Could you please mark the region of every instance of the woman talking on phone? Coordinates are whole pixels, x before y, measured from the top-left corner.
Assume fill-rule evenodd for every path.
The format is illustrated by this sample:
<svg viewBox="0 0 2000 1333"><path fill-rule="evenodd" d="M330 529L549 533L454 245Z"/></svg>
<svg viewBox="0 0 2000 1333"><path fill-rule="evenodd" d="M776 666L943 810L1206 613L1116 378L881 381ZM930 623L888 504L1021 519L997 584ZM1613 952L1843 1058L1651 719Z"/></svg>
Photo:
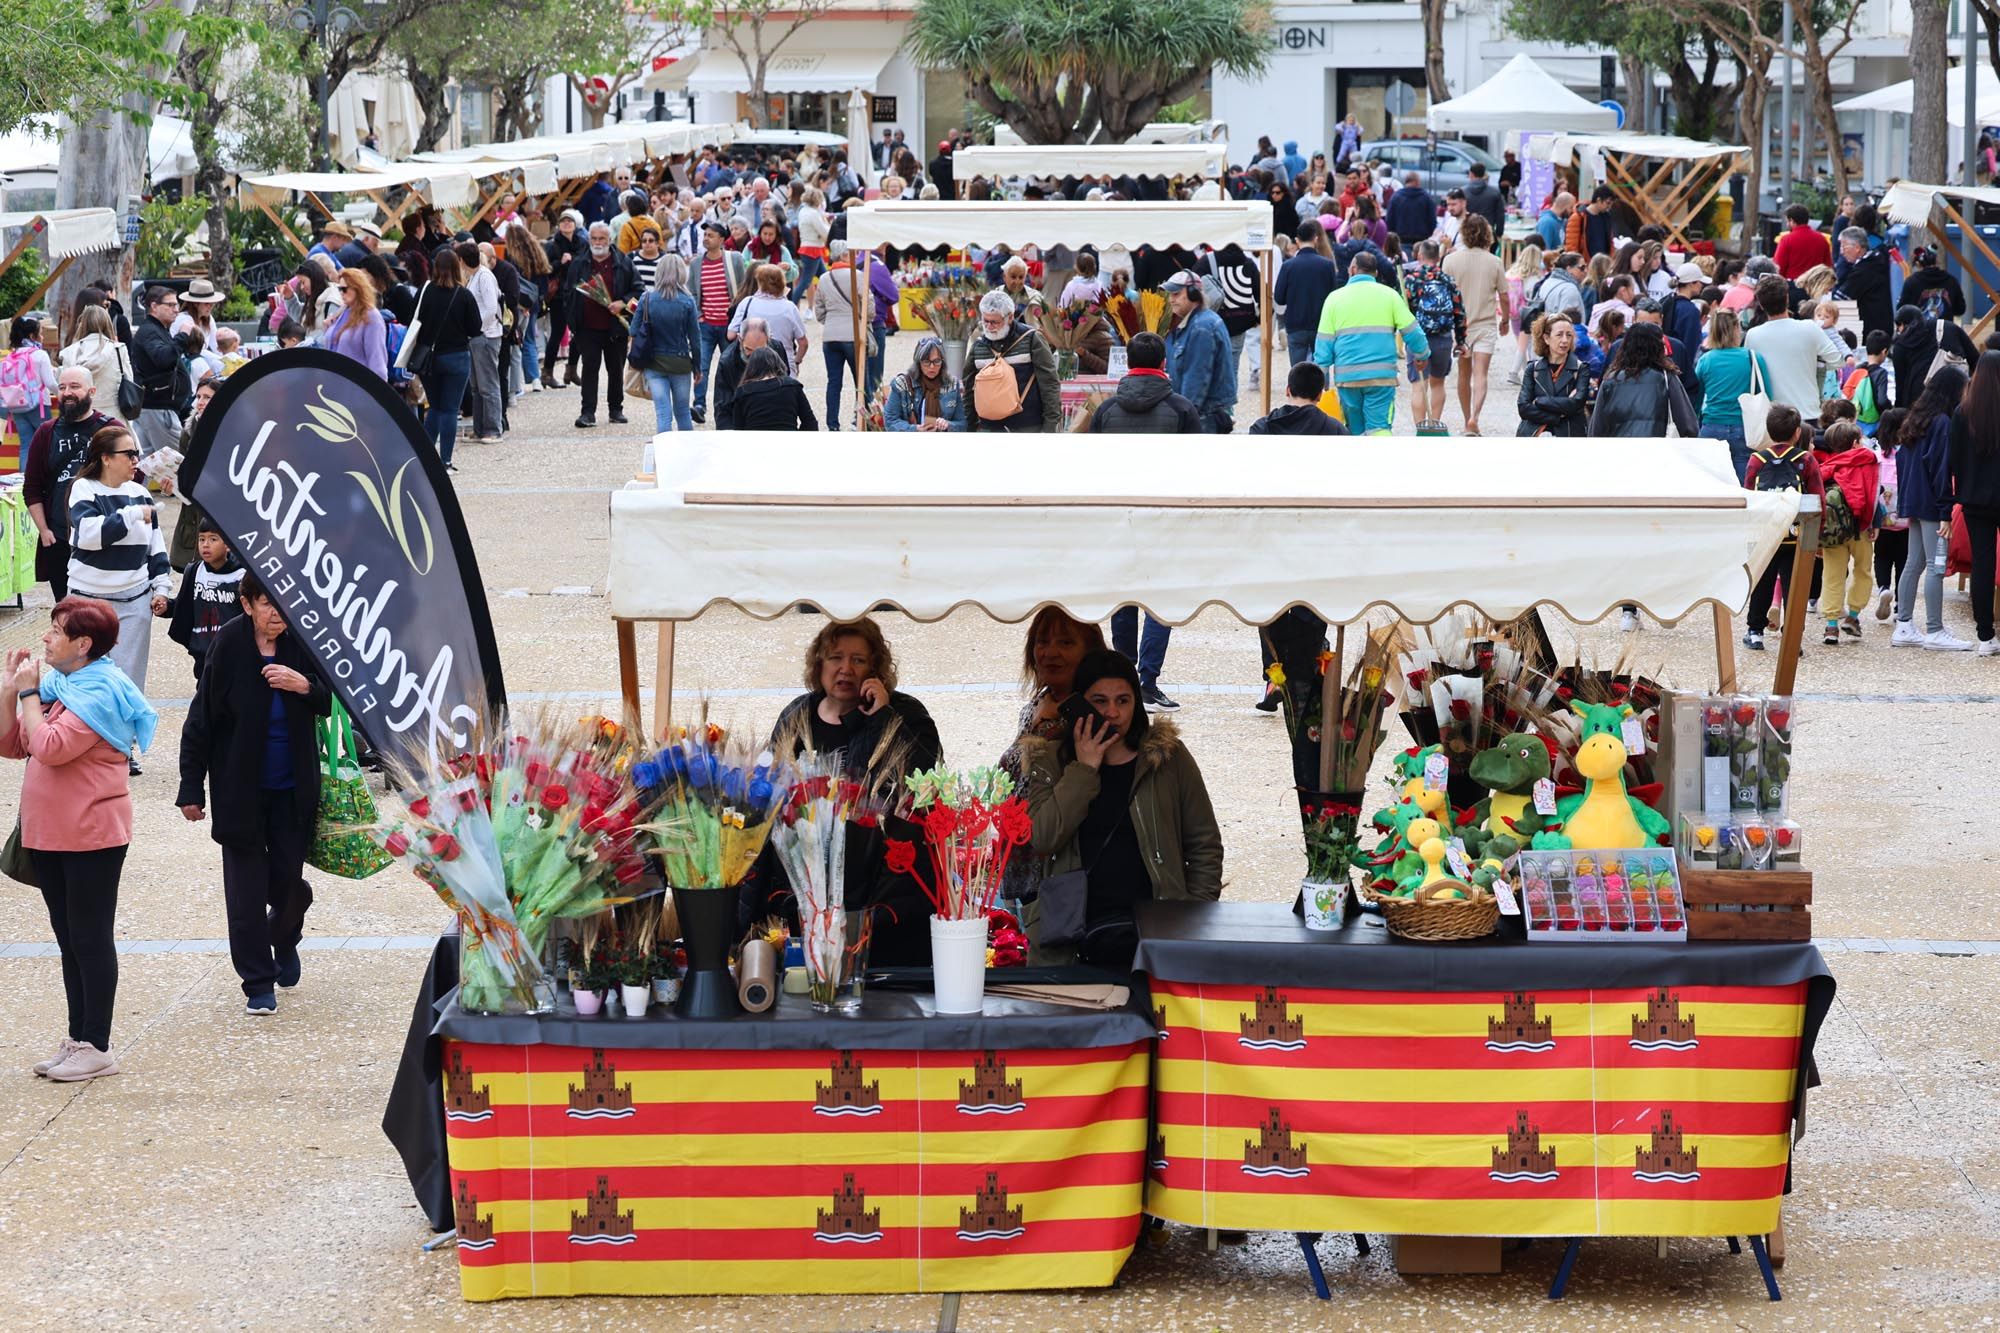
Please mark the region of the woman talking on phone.
<svg viewBox="0 0 2000 1333"><path fill-rule="evenodd" d="M942 746L935 724L920 701L896 690L897 672L893 654L878 624L866 617L850 622L828 622L807 648L804 672L805 693L786 706L773 729L772 748L790 759L809 749L823 756L842 752L844 776L901 794L906 774L942 763ZM898 820L893 827L850 830L845 872L846 900L849 908L874 907L870 959L886 966L929 966L929 903L916 880L889 870L884 859L884 836L921 842L922 831ZM744 894L755 919L789 909L790 884L768 852L754 871L754 886Z"/></svg>
<svg viewBox="0 0 2000 1333"><path fill-rule="evenodd" d="M1198 767L1171 721L1149 719L1134 666L1113 650L1085 655L1073 672L1073 693L1062 711L1071 719L1068 734L1058 742L1025 735L1019 743L1027 774L1026 797L1033 825L1032 853L1046 862L1038 897L1027 908L1024 923L1031 939L1030 965L1041 966L1079 961L1120 971L1129 969L1137 941L1134 908L1149 900L1216 900L1222 886L1223 848L1217 821Z"/></svg>

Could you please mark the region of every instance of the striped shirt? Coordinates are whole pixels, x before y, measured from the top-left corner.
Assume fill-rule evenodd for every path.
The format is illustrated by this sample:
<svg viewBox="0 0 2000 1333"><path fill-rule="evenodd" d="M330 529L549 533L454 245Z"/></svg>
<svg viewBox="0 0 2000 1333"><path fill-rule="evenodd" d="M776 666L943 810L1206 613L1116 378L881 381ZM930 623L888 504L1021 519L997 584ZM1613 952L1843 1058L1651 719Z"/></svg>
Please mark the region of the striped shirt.
<svg viewBox="0 0 2000 1333"><path fill-rule="evenodd" d="M114 489L95 479L78 476L70 485L68 511L72 550L69 572L70 591L87 596L126 598L147 588L155 595L170 596L171 574L165 540L159 528L157 505L143 484L131 480ZM143 511L147 521L139 521L139 511Z"/></svg>
<svg viewBox="0 0 2000 1333"><path fill-rule="evenodd" d="M654 286L659 260L658 256L648 259L636 252L629 256L637 278L636 290L640 292L651 290Z"/></svg>

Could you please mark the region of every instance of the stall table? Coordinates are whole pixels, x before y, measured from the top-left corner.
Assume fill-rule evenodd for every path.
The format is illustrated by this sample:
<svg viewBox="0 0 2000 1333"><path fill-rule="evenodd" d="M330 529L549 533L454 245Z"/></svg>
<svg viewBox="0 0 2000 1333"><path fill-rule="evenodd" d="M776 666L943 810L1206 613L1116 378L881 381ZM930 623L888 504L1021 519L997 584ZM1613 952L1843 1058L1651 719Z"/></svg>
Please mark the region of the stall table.
<svg viewBox="0 0 2000 1333"><path fill-rule="evenodd" d="M1129 1255L1139 1230L1153 1027L1140 1004L1098 1013L989 996L980 1016L935 1016L928 996L875 990L857 1019L821 1017L801 997L783 996L772 1013L727 1019L474 1016L447 1004L437 1025L463 1296L474 1301L518 1296L937 1292L1110 1285Z"/></svg>
<svg viewBox="0 0 2000 1333"><path fill-rule="evenodd" d="M1438 946L1394 938L1372 917L1331 933L1307 931L1285 906L1265 904L1153 904L1140 907L1137 968L1149 977L1160 1038L1146 1206L1149 1214L1194 1225L1234 1229L1510 1236L1760 1236L1775 1230L1790 1168L1790 1130L1810 1072L1813 1045L1835 987L1812 944L1526 943L1501 937Z"/></svg>

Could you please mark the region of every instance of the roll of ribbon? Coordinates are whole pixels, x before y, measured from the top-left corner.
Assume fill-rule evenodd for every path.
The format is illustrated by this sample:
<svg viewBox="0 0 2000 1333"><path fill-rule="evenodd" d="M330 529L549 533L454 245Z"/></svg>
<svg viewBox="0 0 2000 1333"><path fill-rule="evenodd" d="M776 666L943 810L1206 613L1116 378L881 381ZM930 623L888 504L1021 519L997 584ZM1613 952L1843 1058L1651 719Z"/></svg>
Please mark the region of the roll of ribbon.
<svg viewBox="0 0 2000 1333"><path fill-rule="evenodd" d="M754 938L742 946L738 963L739 1000L745 1010L754 1013L765 1012L774 1003L778 989L776 952L768 941Z"/></svg>

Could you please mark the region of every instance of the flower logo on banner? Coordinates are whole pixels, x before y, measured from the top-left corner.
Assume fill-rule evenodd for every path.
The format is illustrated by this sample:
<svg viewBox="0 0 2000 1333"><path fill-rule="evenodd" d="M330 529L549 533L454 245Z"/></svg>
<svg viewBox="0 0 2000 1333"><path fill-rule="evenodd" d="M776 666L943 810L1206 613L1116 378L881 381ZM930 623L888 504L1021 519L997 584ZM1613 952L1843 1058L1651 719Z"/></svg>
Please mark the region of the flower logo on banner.
<svg viewBox="0 0 2000 1333"><path fill-rule="evenodd" d="M381 522L415 572L420 575L428 574L435 559L435 547L428 520L404 487L404 478L416 460L407 460L386 483L375 456L361 437L353 414L343 405L327 397L322 386L318 391L321 406L308 402L303 407L314 420L299 423L297 430L309 430L331 444L357 443L366 457L373 475L354 469L347 473L360 487ZM419 560L416 547L420 547L423 555Z"/></svg>

